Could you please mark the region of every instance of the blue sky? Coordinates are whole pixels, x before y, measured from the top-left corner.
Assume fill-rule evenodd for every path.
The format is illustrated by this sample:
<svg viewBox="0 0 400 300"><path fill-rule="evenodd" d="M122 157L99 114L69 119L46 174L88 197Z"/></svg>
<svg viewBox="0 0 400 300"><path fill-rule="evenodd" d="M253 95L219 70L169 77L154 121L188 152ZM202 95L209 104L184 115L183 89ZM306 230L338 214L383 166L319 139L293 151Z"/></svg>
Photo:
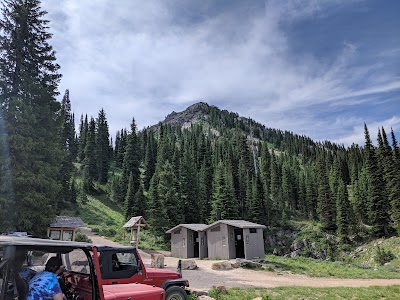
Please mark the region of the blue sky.
<svg viewBox="0 0 400 300"><path fill-rule="evenodd" d="M73 0L63 1L43 0L42 6L47 11L53 38L51 42L56 52L63 76L60 87L61 96L69 88L73 111L77 119L83 114L96 117L101 108L105 109L112 137L120 128L128 128L133 116L139 129L159 122L173 111L182 111L191 104L202 101L256 120L268 127L277 128L308 136L316 140L328 140L349 145L354 142L364 145L363 123L367 123L372 139L376 139L378 127L384 126L388 134L392 126L400 141L400 0L312 0L292 1L274 0L262 1L204 0L200 1L172 0L167 1L99 0Z"/></svg>

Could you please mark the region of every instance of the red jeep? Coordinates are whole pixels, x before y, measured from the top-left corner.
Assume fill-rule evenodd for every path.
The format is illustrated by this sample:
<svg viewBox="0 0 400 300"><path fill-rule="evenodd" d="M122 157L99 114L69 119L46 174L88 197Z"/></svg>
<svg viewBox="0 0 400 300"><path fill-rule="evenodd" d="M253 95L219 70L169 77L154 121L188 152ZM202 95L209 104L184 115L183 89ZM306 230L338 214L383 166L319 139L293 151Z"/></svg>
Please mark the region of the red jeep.
<svg viewBox="0 0 400 300"><path fill-rule="evenodd" d="M152 285L163 288L166 292L166 300L188 300L187 292L189 291L185 288L189 286L189 284L187 280L182 279L181 271L177 272L163 269L146 268L136 248L128 246L115 247L103 246L97 246L97 251L99 255L100 267L102 276L102 284L106 284L110 285L115 284L142 283Z"/></svg>
<svg viewBox="0 0 400 300"><path fill-rule="evenodd" d="M29 288L28 284L20 275L22 264L17 258L29 251L33 251L33 267L28 267L37 271L43 270L46 260L51 256L57 256L62 259L65 268L59 275L59 282L66 299L87 300L102 299L106 300L117 299L165 300L165 290L161 288L138 283L118 284L108 283L108 279L102 278L100 265L98 258L98 248L92 244L75 242L67 242L41 239L6 236L0 236L0 251L2 255L0 262L0 300L24 299Z"/></svg>

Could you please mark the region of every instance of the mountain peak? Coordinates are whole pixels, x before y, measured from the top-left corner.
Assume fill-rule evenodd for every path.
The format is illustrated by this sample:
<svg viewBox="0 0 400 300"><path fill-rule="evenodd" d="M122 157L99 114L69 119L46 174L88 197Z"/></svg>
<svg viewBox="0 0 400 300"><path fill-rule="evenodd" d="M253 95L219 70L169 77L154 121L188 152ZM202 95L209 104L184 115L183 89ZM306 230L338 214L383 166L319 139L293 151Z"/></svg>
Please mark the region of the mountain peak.
<svg viewBox="0 0 400 300"><path fill-rule="evenodd" d="M183 111L179 112L174 111L168 115L162 123L170 125L177 126L185 127L190 126L190 124L198 122L201 119L208 118L210 107L207 103L203 102L199 102L190 106Z"/></svg>

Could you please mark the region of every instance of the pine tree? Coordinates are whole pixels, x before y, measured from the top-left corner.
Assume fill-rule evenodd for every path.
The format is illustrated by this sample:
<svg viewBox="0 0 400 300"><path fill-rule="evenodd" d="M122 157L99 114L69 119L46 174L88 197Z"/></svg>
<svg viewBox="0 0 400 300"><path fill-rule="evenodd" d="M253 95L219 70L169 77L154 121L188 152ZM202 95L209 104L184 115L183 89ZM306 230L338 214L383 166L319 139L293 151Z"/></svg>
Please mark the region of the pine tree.
<svg viewBox="0 0 400 300"><path fill-rule="evenodd" d="M71 189L71 178L73 169L75 142L74 122L71 110L71 105L69 97L69 90L66 90L63 98L61 104L61 127L60 134L63 157L62 159L59 180L61 184L61 188L60 192L58 196L59 206L64 207L65 203L69 203L73 197Z"/></svg>
<svg viewBox="0 0 400 300"><path fill-rule="evenodd" d="M278 165L276 157L274 152L273 150L271 154L270 175L270 188L272 204L271 207L271 222L273 222L277 220L279 214L282 210L281 195L281 188L280 190L281 185L280 174Z"/></svg>
<svg viewBox="0 0 400 300"><path fill-rule="evenodd" d="M364 125L365 133L365 148L364 148L366 160L366 165L368 173L369 184L368 189L368 205L369 219L373 227L374 225L374 232L377 236L388 235L388 227L389 223L387 207L387 199L385 194L384 196L385 185L383 180L383 176L380 168L378 164L378 160L376 155L375 148L372 144L366 124Z"/></svg>
<svg viewBox="0 0 400 300"><path fill-rule="evenodd" d="M198 214L200 209L197 195L198 195L197 187L198 187L197 181L195 160L193 160L194 156L191 151L189 147L189 143L185 143L184 148L182 160L180 167L179 178L178 182L179 186L180 204L182 208L183 214L185 217L185 222L190 223L198 223L200 219Z"/></svg>
<svg viewBox="0 0 400 300"><path fill-rule="evenodd" d="M162 210L165 214L163 220L159 220L162 224L163 232L179 224L181 219L181 215L182 209L177 203L176 179L171 165L167 159L159 175L159 180L157 188L158 189L157 193L160 200L162 206Z"/></svg>
<svg viewBox="0 0 400 300"><path fill-rule="evenodd" d="M211 200L210 202L212 186L211 184L210 177L212 177L208 172L207 163L205 159L198 173L198 196L197 196L199 203L199 223L206 223L210 216L211 212Z"/></svg>
<svg viewBox="0 0 400 300"><path fill-rule="evenodd" d="M89 127L87 114L86 116L85 114L85 119L83 119L83 114L81 117L80 128L78 154L79 161L83 162L83 161L85 158L85 151L87 140L88 131Z"/></svg>
<svg viewBox="0 0 400 300"><path fill-rule="evenodd" d="M317 214L317 202L318 204L317 195L317 188L315 175L310 168L306 174L305 182L306 186L306 200L305 198L307 209L307 216L312 220L316 220L318 219Z"/></svg>
<svg viewBox="0 0 400 300"><path fill-rule="evenodd" d="M94 190L94 182L97 178L96 156L95 155L95 122L92 117L88 129L86 146L85 151L85 156L83 164L84 173L83 176L83 188L85 193L92 193Z"/></svg>
<svg viewBox="0 0 400 300"><path fill-rule="evenodd" d="M148 206L147 199L144 193L143 187L142 183L139 187L139 190L135 193L134 204L134 208L136 208L132 211L132 215L141 216L142 216L145 218L147 218L147 212Z"/></svg>
<svg viewBox="0 0 400 300"><path fill-rule="evenodd" d="M317 211L320 219L325 229L330 230L335 229L336 225L336 207L331 194L328 179L326 168L326 163L323 155L319 158L318 169L318 209Z"/></svg>
<svg viewBox="0 0 400 300"><path fill-rule="evenodd" d="M116 146L115 156L115 160L116 166L122 168L125 155L127 140L127 134L126 129L122 129L120 132L120 136L118 144L118 146Z"/></svg>
<svg viewBox="0 0 400 300"><path fill-rule="evenodd" d="M263 224L264 224L265 221L264 217L265 213L264 206L262 200L262 189L260 180L258 176L253 178L251 181L251 200L249 204L249 216L251 221L256 223Z"/></svg>
<svg viewBox="0 0 400 300"><path fill-rule="evenodd" d="M366 224L370 224L370 216L368 208L369 207L368 202L369 180L368 171L365 165L360 172L359 178L355 181L353 185L354 197L354 205L356 218L358 222Z"/></svg>
<svg viewBox="0 0 400 300"><path fill-rule="evenodd" d="M133 188L136 192L139 188L140 180L140 173L139 169L140 165L140 148L139 140L137 134L137 130L135 120L133 117L131 125L131 131L129 135L128 134L126 149L123 163L123 167L122 176L120 182L120 189L122 198L121 199L121 203L125 197L128 186L129 177L131 173L133 177Z"/></svg>
<svg viewBox="0 0 400 300"><path fill-rule="evenodd" d="M156 159L157 154L156 151L156 147L157 147L153 132L148 132L147 135L147 140L144 152L145 153L144 162L144 189L147 190L149 189L151 179L155 171Z"/></svg>
<svg viewBox="0 0 400 300"><path fill-rule="evenodd" d="M133 177L132 173L129 177L128 189L126 194L124 206L125 214L125 219L128 220L132 217L136 216L135 197L134 185L133 181Z"/></svg>
<svg viewBox="0 0 400 300"><path fill-rule="evenodd" d="M392 144L393 150L391 154L391 159L387 160L393 162L387 165L386 172L388 181L387 184L387 189L388 199L390 203L390 215L393 222L394 227L400 235L400 153L395 136L393 130L391 130ZM386 148L388 147L388 143L386 139L385 142Z"/></svg>
<svg viewBox="0 0 400 300"><path fill-rule="evenodd" d="M110 163L110 146L108 124L106 118L105 113L103 109L101 109L98 115L96 122L96 152L95 150L98 171L97 181L102 184L107 183L108 179L108 174Z"/></svg>
<svg viewBox="0 0 400 300"><path fill-rule="evenodd" d="M158 186L159 182L158 173L156 172L153 176L151 180L148 194L149 206L149 224L152 230L155 237L156 238L163 235L165 231L164 230L164 224L165 212L161 201L158 192Z"/></svg>
<svg viewBox="0 0 400 300"><path fill-rule="evenodd" d="M338 183L336 201L337 216L336 220L337 230L338 235L342 238L346 238L348 236L350 229L350 217L351 215L349 211L351 209L350 204L348 200L348 196L347 189L342 179L340 179Z"/></svg>
<svg viewBox="0 0 400 300"><path fill-rule="evenodd" d="M221 213L222 213L224 206L223 208L224 189L223 164L221 160L217 165L215 171L215 173L213 177L212 190L212 206L211 215L209 221L212 222L216 221L217 215Z"/></svg>
<svg viewBox="0 0 400 300"><path fill-rule="evenodd" d="M261 143L261 147L260 168L260 174L263 190L263 191L262 195L265 207L266 215L265 214L264 224L270 224L271 219L270 221L271 215L270 216L271 206L270 192L271 165L270 167L271 160L270 155L267 144L265 143Z"/></svg>
<svg viewBox="0 0 400 300"><path fill-rule="evenodd" d="M56 62L55 53L49 43L51 36L49 32L48 21L44 19L46 12L41 9L39 0L3 0L2 4L0 22L0 96L1 118L3 123L0 152L11 154L3 163L0 182L5 183L0 190L0 204L2 201L7 218L1 220L0 230L16 230L27 231L32 234L44 235L47 227L57 211L57 197L61 185L57 182L62 156L58 135L60 131L60 121L58 117L60 106L55 97L58 93L58 84L61 76L58 72L59 66ZM46 210L46 214L41 213Z"/></svg>

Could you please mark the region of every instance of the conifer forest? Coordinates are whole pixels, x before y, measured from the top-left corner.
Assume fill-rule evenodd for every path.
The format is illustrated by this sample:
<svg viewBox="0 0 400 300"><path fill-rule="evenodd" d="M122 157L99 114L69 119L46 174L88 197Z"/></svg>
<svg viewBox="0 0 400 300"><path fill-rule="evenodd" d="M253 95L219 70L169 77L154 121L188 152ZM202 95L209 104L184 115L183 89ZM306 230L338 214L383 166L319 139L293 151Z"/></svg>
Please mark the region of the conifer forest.
<svg viewBox="0 0 400 300"><path fill-rule="evenodd" d="M344 239L357 233L362 226L370 226L372 236L400 235L400 150L394 131L386 132L383 127L370 129L364 124L365 144L346 146L324 141L316 141L294 133L266 127L253 120L205 103L198 103L187 109L196 110L196 117L182 122L164 122L142 129L137 128L134 116L141 113L132 111L132 122L115 133L110 133L106 111L100 108L97 116L75 116L71 102L73 87L63 93L61 102L57 100L61 75L51 41L46 14L41 8L39 0L4 0L1 10L0 29L1 34L0 43L0 232L12 230L26 231L37 236L43 236L51 220L65 208L78 207L90 195L104 193L125 211L126 220L133 216L144 216L155 234L161 236L169 229L181 223L209 223L215 221L219 211L223 219L242 219L270 226L278 226L284 219L301 218L319 222L324 229ZM186 114L174 113L177 121Z"/></svg>

